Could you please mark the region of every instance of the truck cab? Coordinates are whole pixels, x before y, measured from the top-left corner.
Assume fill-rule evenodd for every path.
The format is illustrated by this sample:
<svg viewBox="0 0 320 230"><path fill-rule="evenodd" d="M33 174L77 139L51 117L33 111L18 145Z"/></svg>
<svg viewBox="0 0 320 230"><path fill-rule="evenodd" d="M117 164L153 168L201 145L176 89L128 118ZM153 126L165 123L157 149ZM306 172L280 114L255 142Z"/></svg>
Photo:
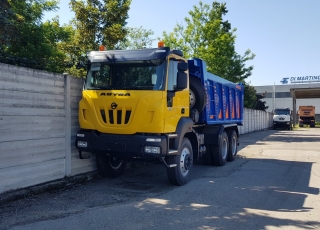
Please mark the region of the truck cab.
<svg viewBox="0 0 320 230"><path fill-rule="evenodd" d="M281 128L285 128L289 130L292 130L292 111L289 109L291 108L278 108L273 111L273 127L274 129Z"/></svg>

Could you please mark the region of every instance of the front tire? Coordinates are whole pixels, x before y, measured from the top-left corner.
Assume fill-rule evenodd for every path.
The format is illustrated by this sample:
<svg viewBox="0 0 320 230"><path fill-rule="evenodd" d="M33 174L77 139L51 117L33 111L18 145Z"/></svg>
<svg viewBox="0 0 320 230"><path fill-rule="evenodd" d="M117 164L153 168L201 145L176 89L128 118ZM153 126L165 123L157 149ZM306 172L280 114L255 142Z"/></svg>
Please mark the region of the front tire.
<svg viewBox="0 0 320 230"><path fill-rule="evenodd" d="M219 166L223 166L226 164L228 153L228 148L229 144L227 132L226 134L225 130L222 134L219 145L217 146L212 146L213 154L212 156L213 158L214 165Z"/></svg>
<svg viewBox="0 0 320 230"><path fill-rule="evenodd" d="M99 175L105 178L106 177L111 177L113 178L121 176L123 174L126 167L126 163L123 159L103 154L97 154L96 159L97 167Z"/></svg>
<svg viewBox="0 0 320 230"><path fill-rule="evenodd" d="M190 142L188 138L183 138L182 143L179 150L179 155L171 156L167 157L167 162L170 166L170 164L175 164L178 166L170 168L167 168L167 175L169 180L171 184L180 186L185 184L189 182L190 176L190 170L193 164L193 154L192 147Z"/></svg>
<svg viewBox="0 0 320 230"><path fill-rule="evenodd" d="M237 148L238 146L238 136L235 130L228 130L227 132L229 145L228 146L228 155L227 160L230 161L234 161L238 150Z"/></svg>

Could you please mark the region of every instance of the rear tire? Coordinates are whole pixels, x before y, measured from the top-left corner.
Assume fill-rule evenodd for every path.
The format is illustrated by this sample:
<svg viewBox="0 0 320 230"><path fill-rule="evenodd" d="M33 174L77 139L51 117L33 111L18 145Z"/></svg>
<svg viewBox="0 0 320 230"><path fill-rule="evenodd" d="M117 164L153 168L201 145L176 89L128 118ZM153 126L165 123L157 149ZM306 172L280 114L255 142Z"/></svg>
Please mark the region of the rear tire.
<svg viewBox="0 0 320 230"><path fill-rule="evenodd" d="M167 175L169 180L171 184L180 186L185 184L189 182L190 176L190 170L193 164L193 154L192 147L190 142L188 138L183 138L181 145L179 149L179 155L171 156L167 157L167 163L168 165L172 164L176 164L178 166L170 168L167 168Z"/></svg>
<svg viewBox="0 0 320 230"><path fill-rule="evenodd" d="M227 160L230 161L230 162L235 160L235 157L237 153L238 149L237 150L238 144L238 136L235 130L228 130L227 132L229 145L228 146L228 155Z"/></svg>
<svg viewBox="0 0 320 230"><path fill-rule="evenodd" d="M214 165L221 166L225 165L227 160L228 153L228 149L229 143L227 133L224 131L221 137L220 142L218 146L212 146L213 154L212 153L213 161Z"/></svg>
<svg viewBox="0 0 320 230"><path fill-rule="evenodd" d="M96 159L97 167L99 175L105 178L106 177L111 177L113 178L121 176L123 174L126 167L126 163L123 159L103 154L97 154Z"/></svg>

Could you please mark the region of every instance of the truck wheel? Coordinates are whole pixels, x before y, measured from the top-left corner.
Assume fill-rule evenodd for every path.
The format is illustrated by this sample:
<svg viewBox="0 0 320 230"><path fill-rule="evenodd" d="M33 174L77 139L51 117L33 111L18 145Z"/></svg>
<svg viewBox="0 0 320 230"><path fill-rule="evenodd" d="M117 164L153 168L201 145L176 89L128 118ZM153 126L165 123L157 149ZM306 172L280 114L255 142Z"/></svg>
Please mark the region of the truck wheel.
<svg viewBox="0 0 320 230"><path fill-rule="evenodd" d="M123 160L119 158L103 154L97 154L96 159L97 167L99 175L103 177L111 177L113 178L121 176L124 172L126 166L126 162Z"/></svg>
<svg viewBox="0 0 320 230"><path fill-rule="evenodd" d="M228 137L225 131L224 131L221 137L221 138L220 142L218 146L212 146L213 154L212 154L214 165L221 166L225 165L227 160L228 152L228 148L229 144Z"/></svg>
<svg viewBox="0 0 320 230"><path fill-rule="evenodd" d="M238 142L238 138L237 134L235 130L228 130L227 132L229 145L228 148L228 153L227 160L230 161L234 161L237 153Z"/></svg>
<svg viewBox="0 0 320 230"><path fill-rule="evenodd" d="M203 110L206 105L207 99L207 95L204 87L199 80L193 77L190 77L190 109L197 109L199 113Z"/></svg>
<svg viewBox="0 0 320 230"><path fill-rule="evenodd" d="M171 184L178 185L180 186L185 184L189 181L190 175L190 170L193 164L193 154L192 147L190 142L188 138L183 138L182 143L180 149L180 155L170 156L167 158L167 162L170 166L170 164L175 164L178 166L170 168L167 168L167 175L169 180Z"/></svg>

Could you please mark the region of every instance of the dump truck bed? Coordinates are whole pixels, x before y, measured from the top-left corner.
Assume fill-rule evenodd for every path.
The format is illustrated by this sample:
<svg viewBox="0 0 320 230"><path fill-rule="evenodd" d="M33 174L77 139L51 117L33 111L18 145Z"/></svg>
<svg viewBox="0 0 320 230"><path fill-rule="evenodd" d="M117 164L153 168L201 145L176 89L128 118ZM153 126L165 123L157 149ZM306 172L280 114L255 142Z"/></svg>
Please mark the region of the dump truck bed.
<svg viewBox="0 0 320 230"><path fill-rule="evenodd" d="M314 117L315 115L315 106L299 106L299 116L302 117Z"/></svg>
<svg viewBox="0 0 320 230"><path fill-rule="evenodd" d="M206 105L204 109L200 114L199 123L211 125L218 124L232 124L242 125L243 121L244 95L244 87L242 84L238 84L231 82L213 74L206 71L206 63L200 59L188 60L189 68L189 73L190 77L195 77L200 79L205 88L207 95L207 101Z"/></svg>

